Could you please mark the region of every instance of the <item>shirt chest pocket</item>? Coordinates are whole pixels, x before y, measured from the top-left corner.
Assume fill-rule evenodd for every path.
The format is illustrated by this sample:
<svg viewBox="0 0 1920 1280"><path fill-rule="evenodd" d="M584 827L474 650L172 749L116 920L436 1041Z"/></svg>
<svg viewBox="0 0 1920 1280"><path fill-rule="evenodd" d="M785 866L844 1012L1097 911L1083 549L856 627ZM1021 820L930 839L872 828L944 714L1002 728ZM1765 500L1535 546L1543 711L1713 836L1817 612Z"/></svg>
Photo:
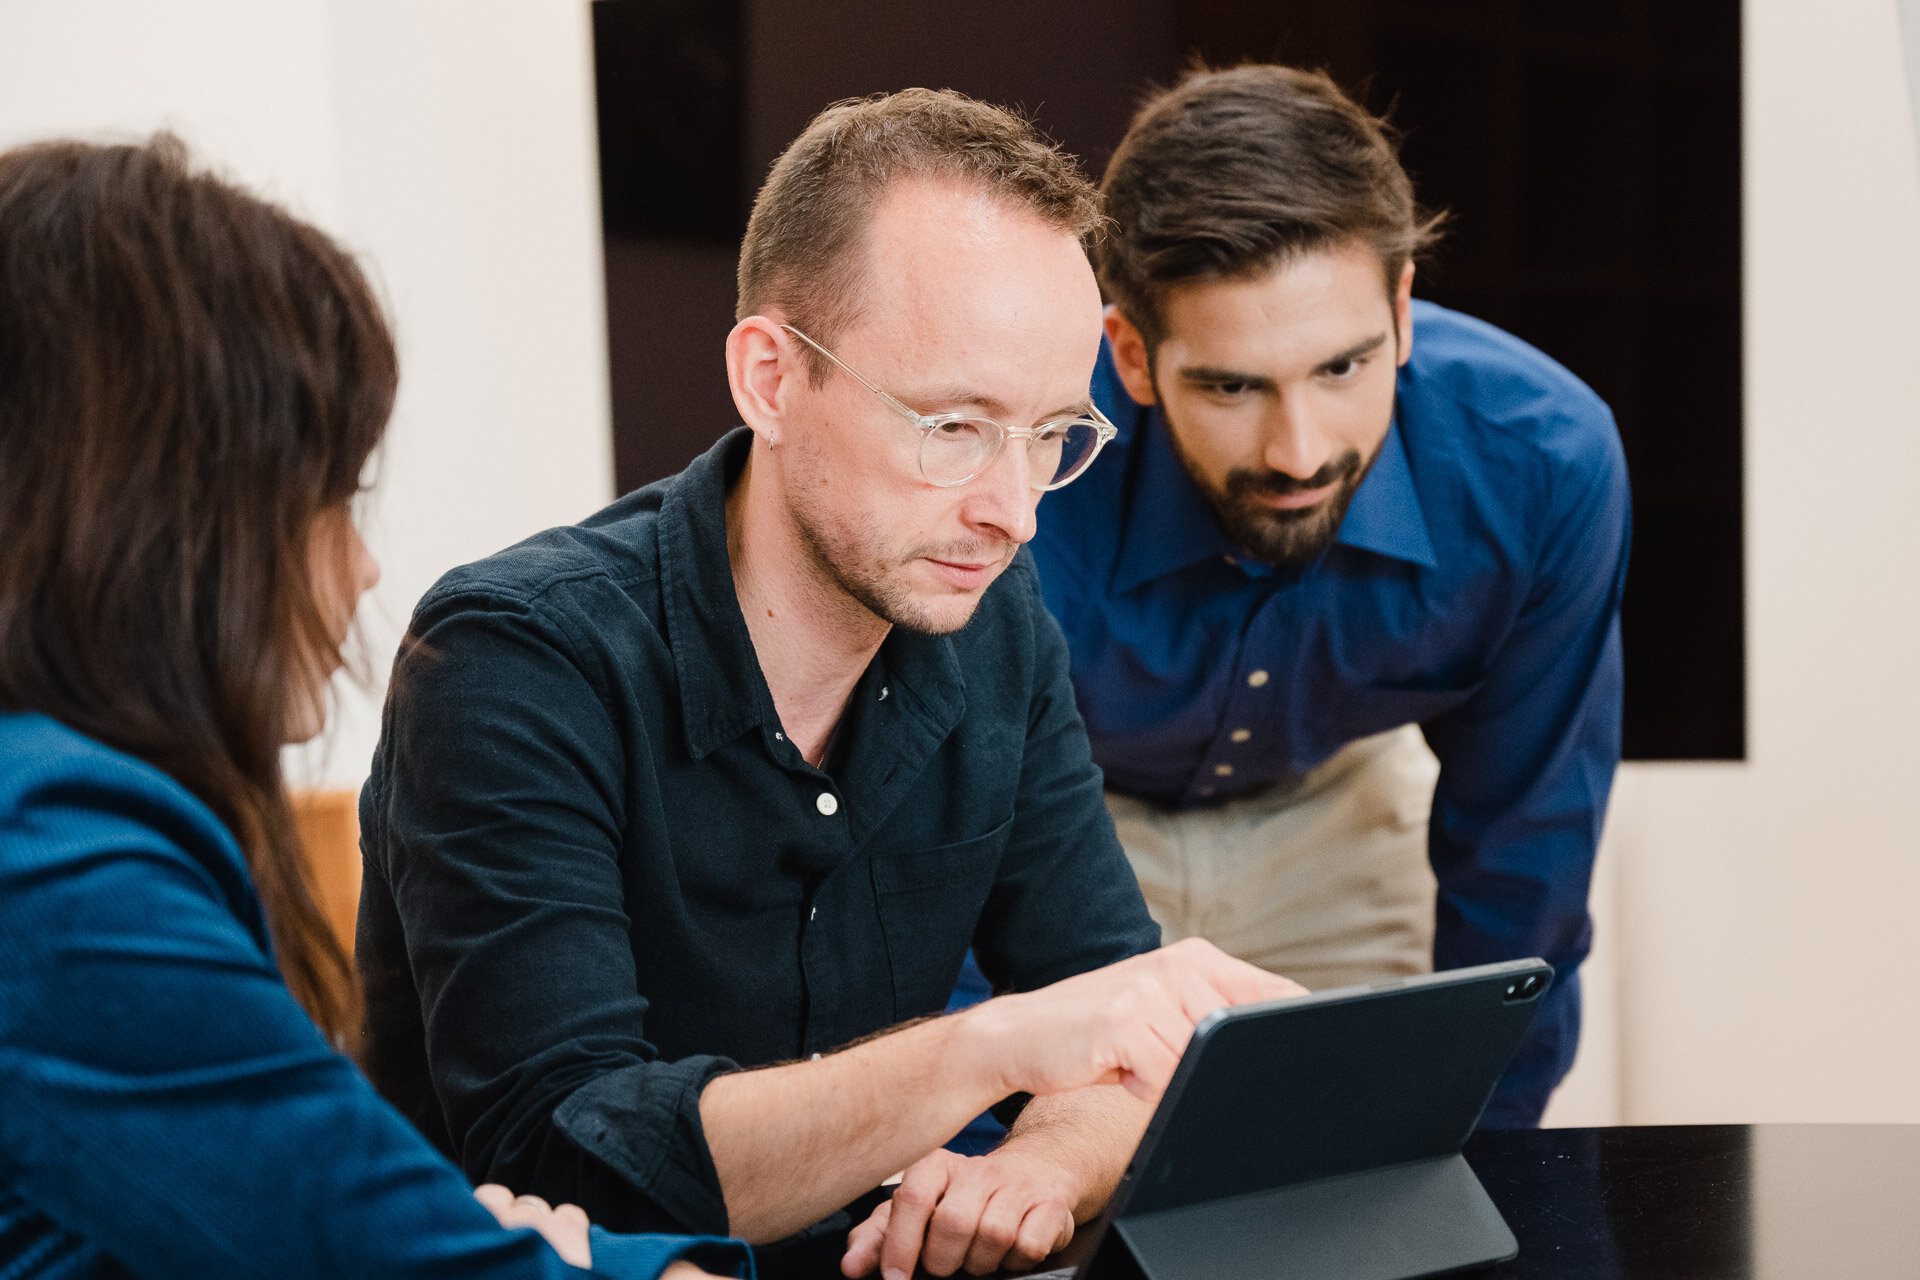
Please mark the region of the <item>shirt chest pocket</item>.
<svg viewBox="0 0 1920 1280"><path fill-rule="evenodd" d="M872 868L876 903L889 961L896 1021L937 1012L945 1007L993 883L1012 827L1011 817L987 833L961 842L917 850L876 852Z"/></svg>

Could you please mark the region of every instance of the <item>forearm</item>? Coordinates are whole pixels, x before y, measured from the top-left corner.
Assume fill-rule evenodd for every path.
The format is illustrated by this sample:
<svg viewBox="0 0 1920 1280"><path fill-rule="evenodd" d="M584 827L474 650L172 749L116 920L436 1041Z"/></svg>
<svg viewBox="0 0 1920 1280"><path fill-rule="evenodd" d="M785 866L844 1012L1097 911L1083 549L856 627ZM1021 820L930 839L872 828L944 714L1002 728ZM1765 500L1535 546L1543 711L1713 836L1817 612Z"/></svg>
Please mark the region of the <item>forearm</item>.
<svg viewBox="0 0 1920 1280"><path fill-rule="evenodd" d="M1021 1114L999 1150L1018 1150L1061 1168L1072 1178L1079 1193L1072 1209L1075 1223L1084 1223L1097 1215L1111 1198L1154 1110L1119 1086L1097 1086L1032 1100Z"/></svg>
<svg viewBox="0 0 1920 1280"><path fill-rule="evenodd" d="M722 1076L701 1093L700 1119L726 1204L730 1231L754 1244L779 1239L834 1211L943 1144L985 1108L1012 1091L975 1046L966 1014L923 1021L816 1060Z"/></svg>

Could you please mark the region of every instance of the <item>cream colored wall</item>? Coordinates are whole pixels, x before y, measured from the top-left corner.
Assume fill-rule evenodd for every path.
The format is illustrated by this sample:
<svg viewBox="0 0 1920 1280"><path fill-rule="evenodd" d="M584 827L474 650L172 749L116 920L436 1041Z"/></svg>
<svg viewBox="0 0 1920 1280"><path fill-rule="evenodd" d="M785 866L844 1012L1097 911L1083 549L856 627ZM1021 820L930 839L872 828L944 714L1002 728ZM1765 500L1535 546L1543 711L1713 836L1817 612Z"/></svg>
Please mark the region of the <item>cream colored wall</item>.
<svg viewBox="0 0 1920 1280"><path fill-rule="evenodd" d="M611 498L612 484L588 7L572 0L0 0L0 146L51 134L139 134L164 124L183 134L203 158L319 222L359 253L390 303L402 354L402 389L381 467L381 488L364 521L386 576L362 612L378 683L370 692L342 685L340 714L324 748L294 755L294 776L303 782L356 787L368 769L384 675L413 603L440 573L544 527L577 519Z"/></svg>
<svg viewBox="0 0 1920 1280"><path fill-rule="evenodd" d="M1746 433L1749 760L1743 764L1632 764L1621 769L1606 855L1612 884L1595 905L1614 924L1607 939L1618 1033L1590 1046L1556 1115L1614 1115L1628 1123L1791 1121L1920 1121L1920 542L1920 184L1895 0L1749 0L1745 7ZM1618 1095L1597 1086L1611 1072Z"/></svg>

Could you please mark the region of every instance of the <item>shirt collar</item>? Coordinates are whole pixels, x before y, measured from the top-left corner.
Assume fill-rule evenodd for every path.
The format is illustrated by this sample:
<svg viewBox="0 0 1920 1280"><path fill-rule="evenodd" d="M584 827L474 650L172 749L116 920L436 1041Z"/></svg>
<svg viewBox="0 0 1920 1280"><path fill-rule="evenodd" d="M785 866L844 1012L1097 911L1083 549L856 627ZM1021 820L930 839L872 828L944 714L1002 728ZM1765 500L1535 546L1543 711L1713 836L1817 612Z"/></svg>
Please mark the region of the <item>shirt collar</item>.
<svg viewBox="0 0 1920 1280"><path fill-rule="evenodd" d="M1373 464L1354 495L1340 527L1337 542L1429 568L1439 567L1409 463L1396 413Z"/></svg>
<svg viewBox="0 0 1920 1280"><path fill-rule="evenodd" d="M1140 435L1138 473L1121 528L1121 544L1113 581L1115 594L1123 594L1145 583L1190 566L1236 554L1236 548L1220 530L1211 504L1190 476L1175 449L1157 408L1146 408L1138 417Z"/></svg>
<svg viewBox="0 0 1920 1280"><path fill-rule="evenodd" d="M661 506L658 529L667 639L676 673L688 752L697 760L755 727L779 728L778 716L739 604L727 550L726 499L747 461L752 439L750 428L734 429L671 481ZM893 706L913 715L934 746L963 715L966 705L964 673L949 637L922 635L894 626L879 652Z"/></svg>
<svg viewBox="0 0 1920 1280"><path fill-rule="evenodd" d="M1237 563L1243 554L1221 531L1212 506L1181 462L1157 407L1142 412L1139 473L1122 526L1120 552L1116 564L1112 590L1122 594L1147 582L1198 563L1227 557ZM1354 495L1335 541L1342 544L1432 568L1438 565L1395 415L1371 468Z"/></svg>
<svg viewBox="0 0 1920 1280"><path fill-rule="evenodd" d="M696 760L760 724L775 724L777 717L740 608L728 558L725 511L727 492L745 465L752 439L752 431L743 427L730 432L671 481L661 506L658 527L665 628L676 674L688 751Z"/></svg>

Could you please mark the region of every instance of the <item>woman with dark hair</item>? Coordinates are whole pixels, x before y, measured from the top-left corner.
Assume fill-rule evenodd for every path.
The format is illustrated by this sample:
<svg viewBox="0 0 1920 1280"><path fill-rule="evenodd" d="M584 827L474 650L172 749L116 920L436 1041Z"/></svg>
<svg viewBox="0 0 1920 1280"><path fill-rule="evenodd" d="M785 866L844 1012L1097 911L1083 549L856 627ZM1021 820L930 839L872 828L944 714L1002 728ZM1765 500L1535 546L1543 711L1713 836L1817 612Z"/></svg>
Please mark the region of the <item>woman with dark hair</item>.
<svg viewBox="0 0 1920 1280"><path fill-rule="evenodd" d="M165 136L135 147L52 142L0 154L0 1275L15 1276L561 1276L578 1266L648 1280L690 1258L745 1273L745 1249L734 1242L591 1234L581 1213L486 1187L479 1194L375 1093L348 1059L361 1015L353 965L318 911L281 776L281 747L317 734L359 595L378 577L349 511L392 408L397 372L391 335L359 269L321 232L189 165L181 144Z"/></svg>

